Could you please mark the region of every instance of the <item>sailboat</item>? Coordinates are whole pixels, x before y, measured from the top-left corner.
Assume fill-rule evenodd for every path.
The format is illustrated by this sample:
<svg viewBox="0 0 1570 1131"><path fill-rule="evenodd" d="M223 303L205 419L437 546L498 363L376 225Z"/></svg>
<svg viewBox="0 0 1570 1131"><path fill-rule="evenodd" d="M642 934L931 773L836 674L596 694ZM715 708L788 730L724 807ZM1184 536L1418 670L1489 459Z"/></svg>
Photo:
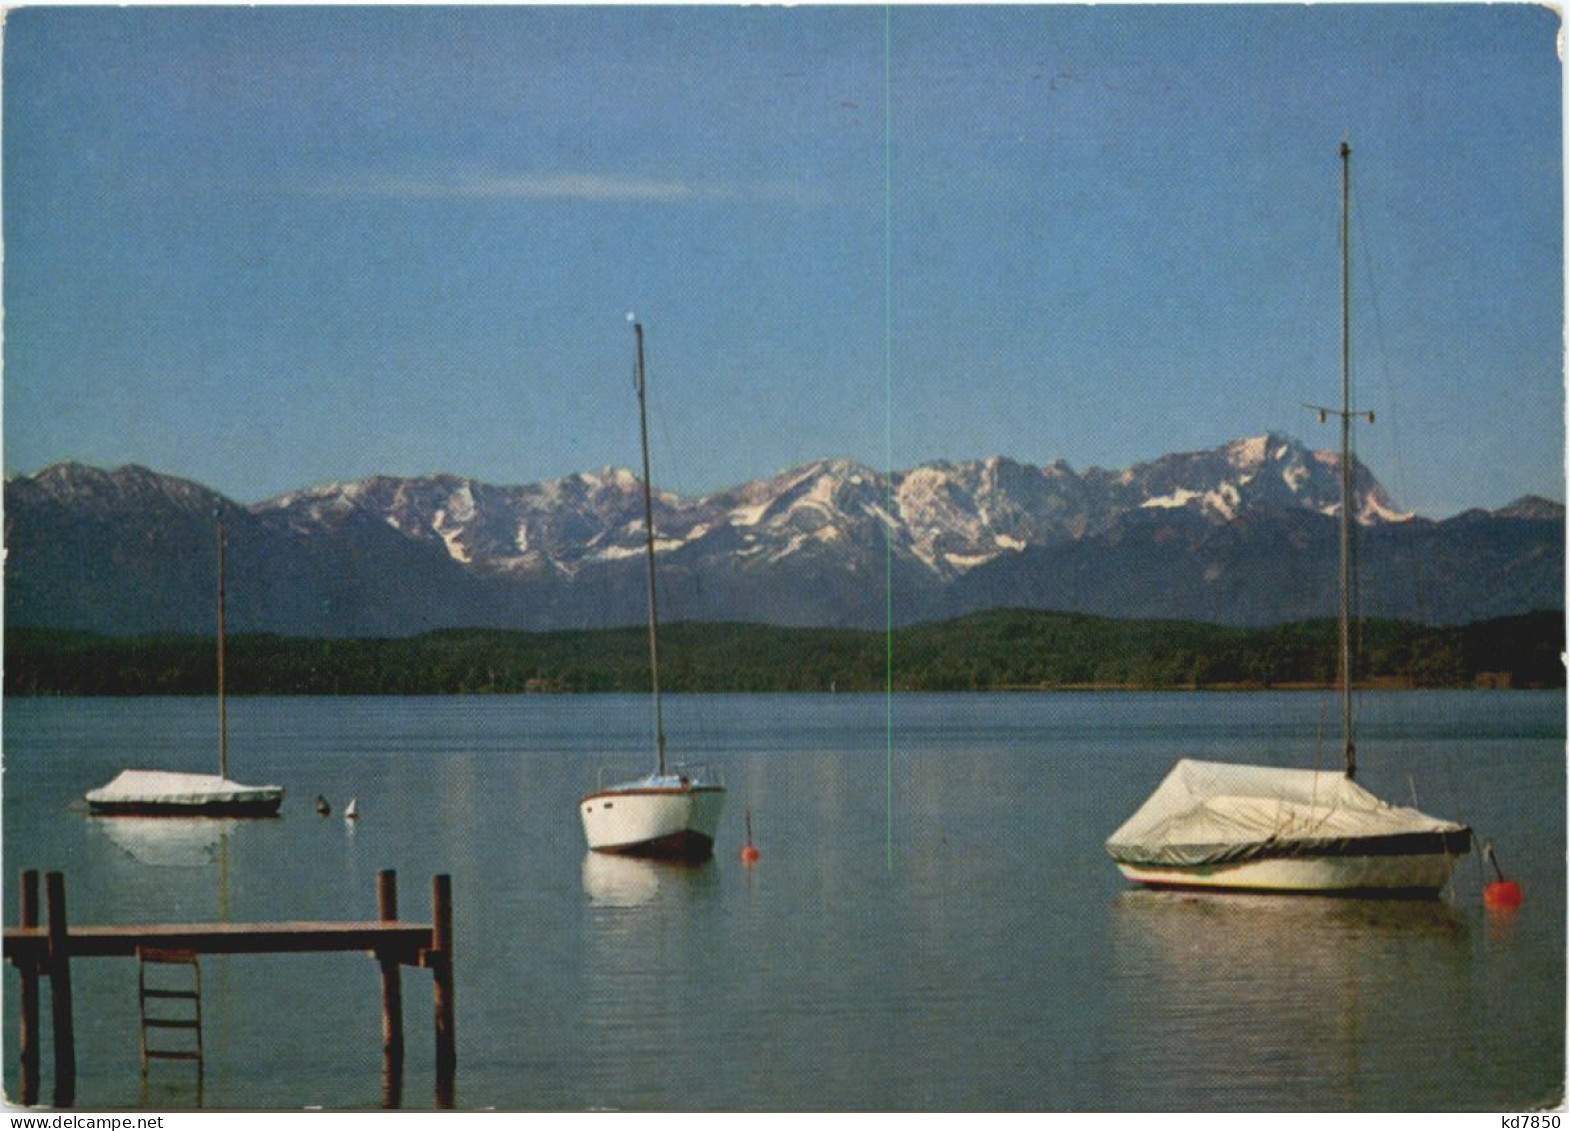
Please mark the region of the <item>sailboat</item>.
<svg viewBox="0 0 1570 1131"><path fill-rule="evenodd" d="M277 813L284 795L283 788L275 785L251 786L229 780L225 678L226 629L225 624L225 527L220 514L217 521L218 577L217 685L220 735L218 775L128 768L103 787L88 792L85 796L91 814L108 816L127 815L148 816L271 816Z"/></svg>
<svg viewBox="0 0 1570 1131"><path fill-rule="evenodd" d="M725 788L705 765L668 765L659 684L658 611L646 399L643 325L635 321L636 369L643 471L642 483L647 541L646 561L650 665L655 734L655 767L649 775L593 791L580 799L579 808L588 847L595 852L699 860L710 856L725 799Z"/></svg>
<svg viewBox="0 0 1570 1131"><path fill-rule="evenodd" d="M1339 675L1344 767L1338 772L1180 760L1152 795L1106 842L1106 849L1126 878L1146 885L1307 893L1437 895L1449 880L1458 858L1469 851L1472 832L1467 826L1385 802L1355 782L1357 768L1352 706L1351 585L1353 519L1351 425L1354 418L1374 415L1352 409L1350 372L1350 144L1342 141L1342 402L1339 409L1310 405L1324 419L1337 416L1341 426Z"/></svg>

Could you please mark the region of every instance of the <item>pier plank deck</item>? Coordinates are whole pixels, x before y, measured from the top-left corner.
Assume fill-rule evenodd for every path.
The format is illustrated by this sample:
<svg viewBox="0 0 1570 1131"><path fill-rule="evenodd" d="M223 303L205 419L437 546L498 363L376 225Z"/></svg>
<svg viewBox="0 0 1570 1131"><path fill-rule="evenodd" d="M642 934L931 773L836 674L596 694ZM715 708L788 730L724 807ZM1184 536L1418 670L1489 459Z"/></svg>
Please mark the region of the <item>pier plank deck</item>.
<svg viewBox="0 0 1570 1131"><path fill-rule="evenodd" d="M433 942L431 923L371 920L365 921L166 924L69 926L65 941L70 957L134 957L137 947L180 948L207 954L241 954L374 951L412 961ZM43 927L7 927L4 931L4 955L13 962L40 962L48 950L48 929Z"/></svg>

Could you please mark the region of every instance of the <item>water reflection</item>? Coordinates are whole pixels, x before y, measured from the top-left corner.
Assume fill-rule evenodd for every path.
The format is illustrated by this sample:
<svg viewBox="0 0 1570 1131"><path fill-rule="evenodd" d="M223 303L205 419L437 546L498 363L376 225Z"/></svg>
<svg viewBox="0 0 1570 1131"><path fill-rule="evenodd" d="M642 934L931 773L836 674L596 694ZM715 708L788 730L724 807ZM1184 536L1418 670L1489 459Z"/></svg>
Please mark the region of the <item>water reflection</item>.
<svg viewBox="0 0 1570 1131"><path fill-rule="evenodd" d="M577 1020L596 1055L578 1068L578 1086L598 1105L670 1108L692 1103L684 1072L671 1072L672 1055L705 1039L714 1013L707 986L712 979L712 936L719 930L724 891L720 883L721 869L712 859L696 864L636 859L589 852L583 857L584 939Z"/></svg>
<svg viewBox="0 0 1570 1131"><path fill-rule="evenodd" d="M632 908L651 904L662 895L666 901L680 901L715 883L717 873L712 860L695 863L647 860L624 856L587 852L582 863L583 888L592 903L609 907Z"/></svg>
<svg viewBox="0 0 1570 1131"><path fill-rule="evenodd" d="M1272 953L1290 940L1319 939L1342 936L1427 935L1446 937L1464 934L1468 922L1454 906L1444 901L1423 899L1368 899L1252 893L1188 892L1135 888L1121 892L1114 906L1114 932L1132 932L1174 956L1192 952L1197 944L1217 945L1236 957L1238 951Z"/></svg>
<svg viewBox="0 0 1570 1131"><path fill-rule="evenodd" d="M1489 908L1485 913L1485 924L1486 938L1491 945L1509 944L1515 940L1517 933L1517 917L1520 913L1520 908Z"/></svg>
<svg viewBox="0 0 1570 1131"><path fill-rule="evenodd" d="M1121 894L1112 907L1115 1045L1128 1053L1119 1087L1139 1096L1150 1078L1163 1079L1163 1104L1240 1109L1295 1090L1309 1107L1346 1110L1377 1106L1389 1083L1385 1060L1392 1045L1416 1032L1445 1032L1464 1013L1451 997L1416 998L1402 991L1410 980L1463 979L1473 945L1466 918L1446 902L1132 890Z"/></svg>
<svg viewBox="0 0 1570 1131"><path fill-rule="evenodd" d="M229 818L178 818L116 816L88 818L88 826L93 835L102 837L119 850L140 863L158 867L203 867L215 862L238 822Z"/></svg>

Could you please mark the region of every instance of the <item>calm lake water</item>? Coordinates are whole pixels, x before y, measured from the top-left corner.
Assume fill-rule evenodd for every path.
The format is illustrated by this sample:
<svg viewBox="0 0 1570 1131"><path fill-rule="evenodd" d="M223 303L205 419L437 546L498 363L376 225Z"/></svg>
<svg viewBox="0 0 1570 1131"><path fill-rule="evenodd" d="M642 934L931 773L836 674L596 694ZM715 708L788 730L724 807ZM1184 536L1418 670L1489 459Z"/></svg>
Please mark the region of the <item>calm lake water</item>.
<svg viewBox="0 0 1570 1131"><path fill-rule="evenodd" d="M888 815L886 701L880 696L676 696L666 706L673 751L712 762L731 787L715 860L696 870L587 856L574 802L607 771L643 770L652 719L644 697L249 699L230 703L233 776L288 787L283 818L248 822L120 822L87 818L78 799L128 765L206 771L215 759L215 705L192 699L6 701L3 851L8 882L22 866L65 870L74 923L375 917L374 873L396 867L405 918L428 918L431 874L454 876L460 1106L562 1109L1515 1109L1563 1097L1565 969L1565 700L1561 692L1371 694L1361 702L1360 780L1380 795L1474 824L1527 895L1513 917L1483 911L1478 862L1462 861L1451 900L1429 903L1153 893L1127 887L1100 846L1181 756L1313 766L1317 733L1337 711L1320 693L899 696L893 703L892 827ZM373 1107L380 1103L380 999L376 964L354 955L204 958L208 1107ZM187 1065L156 1065L144 1094L137 1064L136 966L128 959L74 964L81 1106L181 1108L198 1100ZM405 970L406 1104L427 1107L432 1097L430 977ZM747 804L763 859L752 869L738 863ZM336 813L354 794L363 818L351 828ZM5 979L7 1026L14 1025L17 977ZM335 802L331 819L313 813L318 792ZM7 1094L16 1096L14 1054L6 1056ZM14 883L7 886L6 923L16 922Z"/></svg>

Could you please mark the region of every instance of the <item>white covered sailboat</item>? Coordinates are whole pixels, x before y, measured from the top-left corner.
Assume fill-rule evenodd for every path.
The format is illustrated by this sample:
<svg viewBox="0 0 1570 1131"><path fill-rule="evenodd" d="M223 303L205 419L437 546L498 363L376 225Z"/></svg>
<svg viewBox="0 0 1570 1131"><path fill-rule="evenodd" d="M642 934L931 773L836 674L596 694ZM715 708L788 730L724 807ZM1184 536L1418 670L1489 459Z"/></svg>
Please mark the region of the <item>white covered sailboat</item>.
<svg viewBox="0 0 1570 1131"><path fill-rule="evenodd" d="M1448 882L1458 858L1470 851L1471 830L1465 825L1385 802L1358 784L1351 692L1352 662L1350 619L1352 512L1351 420L1373 414L1353 411L1350 401L1350 145L1342 142L1342 403L1339 409L1312 406L1324 418L1338 416L1341 424L1341 591L1339 664L1344 764L1338 772L1181 760L1143 805L1106 841L1106 849L1126 878L1148 885L1309 893L1437 894Z"/></svg>
<svg viewBox="0 0 1570 1131"><path fill-rule="evenodd" d="M656 765L649 775L596 790L580 799L579 808L588 847L595 852L696 860L710 856L725 800L725 788L706 766L667 765L659 680L658 609L655 575L655 546L648 450L643 327L634 322L643 467L643 487L647 540L647 583L650 659L655 728Z"/></svg>
<svg viewBox="0 0 1570 1131"><path fill-rule="evenodd" d="M91 814L107 816L271 816L277 813L285 793L282 787L274 785L250 786L228 779L227 714L225 691L225 529L221 516L218 521L218 622L217 679L220 739L219 774L127 769L103 787L89 791L85 796Z"/></svg>
<svg viewBox="0 0 1570 1131"><path fill-rule="evenodd" d="M1471 833L1465 826L1384 802L1343 773L1186 760L1180 760L1151 797L1107 840L1106 848L1127 878L1148 885L1307 892L1436 893L1448 882L1457 858L1469 850Z"/></svg>
<svg viewBox="0 0 1570 1131"><path fill-rule="evenodd" d="M267 816L277 812L283 797L283 788L278 786L249 786L229 780L225 774L208 774L147 770L125 770L107 784L85 794L91 811L97 815L186 816Z"/></svg>

